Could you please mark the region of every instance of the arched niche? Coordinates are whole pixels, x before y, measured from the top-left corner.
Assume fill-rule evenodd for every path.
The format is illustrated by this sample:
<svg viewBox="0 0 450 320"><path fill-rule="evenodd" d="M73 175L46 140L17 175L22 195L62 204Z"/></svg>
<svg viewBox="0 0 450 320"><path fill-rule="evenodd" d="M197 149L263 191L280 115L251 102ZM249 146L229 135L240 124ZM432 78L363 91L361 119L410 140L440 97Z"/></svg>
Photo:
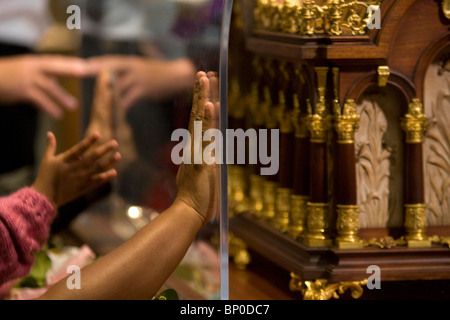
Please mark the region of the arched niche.
<svg viewBox="0 0 450 320"><path fill-rule="evenodd" d="M357 111L360 116L359 128L355 134L356 172L357 179L358 205L360 205L360 228L399 228L403 226L404 182L404 162L408 159L404 159L404 134L401 128L400 119L406 112L409 100L404 90L399 89L398 83L390 82L385 88L373 83L360 93L357 99Z"/></svg>
<svg viewBox="0 0 450 320"><path fill-rule="evenodd" d="M426 69L423 73L423 97L424 111L429 120L428 127L424 140L423 154L424 174L424 183L425 199L427 214L427 221L430 226L446 226L450 225L450 46L448 42L447 45L434 55L432 59L430 58Z"/></svg>

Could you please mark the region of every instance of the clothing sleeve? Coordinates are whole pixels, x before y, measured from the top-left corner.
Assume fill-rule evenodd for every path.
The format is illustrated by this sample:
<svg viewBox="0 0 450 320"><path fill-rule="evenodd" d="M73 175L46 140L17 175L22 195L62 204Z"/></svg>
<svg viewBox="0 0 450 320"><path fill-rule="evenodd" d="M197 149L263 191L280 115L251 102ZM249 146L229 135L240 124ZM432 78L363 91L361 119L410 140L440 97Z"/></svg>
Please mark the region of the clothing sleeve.
<svg viewBox="0 0 450 320"><path fill-rule="evenodd" d="M8 196L0 198L0 285L10 280L22 277L28 274L34 262L34 258L33 253L38 252L49 235L50 225L55 215L56 210L50 201L44 196L35 191L33 188L27 187L20 190Z"/></svg>

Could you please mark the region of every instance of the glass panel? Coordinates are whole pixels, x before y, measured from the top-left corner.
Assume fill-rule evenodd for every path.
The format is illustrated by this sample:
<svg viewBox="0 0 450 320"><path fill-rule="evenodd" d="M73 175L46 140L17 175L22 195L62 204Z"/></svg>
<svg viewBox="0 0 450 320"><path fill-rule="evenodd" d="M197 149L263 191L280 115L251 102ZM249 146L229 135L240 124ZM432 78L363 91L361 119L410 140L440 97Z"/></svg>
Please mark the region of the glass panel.
<svg viewBox="0 0 450 320"><path fill-rule="evenodd" d="M221 80L211 91L216 110L217 127L223 129L226 125L226 108L218 108L227 104L222 94L219 102L218 92L224 90L224 72L227 65L219 58L226 53L226 45L220 53L220 45L226 43L226 37L220 34L228 29L222 22L224 4L222 0L173 0L169 1L151 0L109 0L105 1L86 1L83 20L81 56L92 61L115 69L113 85L115 94L111 120L111 134L118 142L123 156L118 171L118 177L104 199L92 205L75 222L75 230L84 229L82 217L102 217L109 225L116 242L108 242L104 239L98 239L104 244L101 249L106 251L129 238L147 223L171 205L176 195L175 180L178 167L172 160L172 150L180 141L172 141L172 133L178 128L187 128L192 103L193 75L200 70L214 72ZM226 299L228 295L226 216L226 180L219 180L227 174L217 166L217 193L218 203L215 218L199 232L189 251L163 287L175 289L181 299ZM96 91L95 79L83 80L83 132L90 129L89 124L93 116L102 112L90 108Z"/></svg>

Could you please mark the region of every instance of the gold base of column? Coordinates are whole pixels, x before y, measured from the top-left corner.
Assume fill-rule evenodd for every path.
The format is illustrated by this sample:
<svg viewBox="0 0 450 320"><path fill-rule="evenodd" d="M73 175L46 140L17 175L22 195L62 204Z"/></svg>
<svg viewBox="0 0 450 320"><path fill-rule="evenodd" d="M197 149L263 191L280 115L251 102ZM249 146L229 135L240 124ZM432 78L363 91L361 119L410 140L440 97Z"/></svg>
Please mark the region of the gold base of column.
<svg viewBox="0 0 450 320"><path fill-rule="evenodd" d="M256 217L261 218L263 214L264 205L263 200L264 199L263 192L263 185L265 180L263 176L255 175L257 174L252 174L250 177L250 213Z"/></svg>
<svg viewBox="0 0 450 320"><path fill-rule="evenodd" d="M290 213L288 235L295 240L299 239L304 232L305 228L307 213L307 202L309 197L307 196L293 194L290 198L291 203L290 204Z"/></svg>
<svg viewBox="0 0 450 320"><path fill-rule="evenodd" d="M276 190L278 186L278 182L268 181L264 181L263 188L263 205L262 218L269 221L274 218L275 214L275 208Z"/></svg>
<svg viewBox="0 0 450 320"><path fill-rule="evenodd" d="M359 228L359 205L344 205L338 204L337 207L337 226L336 224L338 235L336 241L337 247L343 249L348 249L361 248L365 245L358 236Z"/></svg>
<svg viewBox="0 0 450 320"><path fill-rule="evenodd" d="M407 233L405 238L407 242L407 246L415 248L424 247L431 247L431 240L427 237L426 233L427 223L426 219L425 204L405 204L405 226Z"/></svg>
<svg viewBox="0 0 450 320"><path fill-rule="evenodd" d="M326 231L328 228L328 219L329 203L316 203L308 202L307 205L308 214L307 221L307 231L303 240L304 244L314 247L322 247L331 246L334 242L326 235Z"/></svg>
<svg viewBox="0 0 450 320"><path fill-rule="evenodd" d="M241 213L249 211L249 200L246 194L247 188L247 184L246 171L244 167L236 165L228 165L228 177L229 181L228 190L229 202L230 216Z"/></svg>
<svg viewBox="0 0 450 320"><path fill-rule="evenodd" d="M271 222L274 227L284 233L288 231L289 227L290 200L291 193L292 193L291 189L287 188L277 188L276 192L275 215Z"/></svg>
<svg viewBox="0 0 450 320"><path fill-rule="evenodd" d="M425 240L407 240L407 246L411 248L426 248L431 247L432 242L430 241L432 240L427 240L423 239Z"/></svg>
<svg viewBox="0 0 450 320"><path fill-rule="evenodd" d="M332 246L333 242L332 239L324 238L326 239L317 239L307 238L305 237L303 241L304 244L310 247L328 247Z"/></svg>
<svg viewBox="0 0 450 320"><path fill-rule="evenodd" d="M339 249L353 249L362 248L365 246L363 241L350 242L348 241L336 239L336 243Z"/></svg>

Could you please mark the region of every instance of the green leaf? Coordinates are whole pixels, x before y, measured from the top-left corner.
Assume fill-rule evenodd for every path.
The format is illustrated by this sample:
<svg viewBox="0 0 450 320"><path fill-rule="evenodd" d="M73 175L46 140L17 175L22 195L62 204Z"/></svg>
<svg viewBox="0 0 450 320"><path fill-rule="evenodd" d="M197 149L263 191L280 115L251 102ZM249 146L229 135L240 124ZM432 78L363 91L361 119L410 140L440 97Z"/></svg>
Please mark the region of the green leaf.
<svg viewBox="0 0 450 320"><path fill-rule="evenodd" d="M51 260L47 255L45 250L41 250L35 254L35 261L33 266L30 271L29 275L25 277L19 282L18 287L32 287L30 288L45 287L46 285L46 275L47 271L51 268Z"/></svg>
<svg viewBox="0 0 450 320"><path fill-rule="evenodd" d="M173 289L168 289L164 291L155 298L155 300L179 300L179 298L177 292Z"/></svg>

